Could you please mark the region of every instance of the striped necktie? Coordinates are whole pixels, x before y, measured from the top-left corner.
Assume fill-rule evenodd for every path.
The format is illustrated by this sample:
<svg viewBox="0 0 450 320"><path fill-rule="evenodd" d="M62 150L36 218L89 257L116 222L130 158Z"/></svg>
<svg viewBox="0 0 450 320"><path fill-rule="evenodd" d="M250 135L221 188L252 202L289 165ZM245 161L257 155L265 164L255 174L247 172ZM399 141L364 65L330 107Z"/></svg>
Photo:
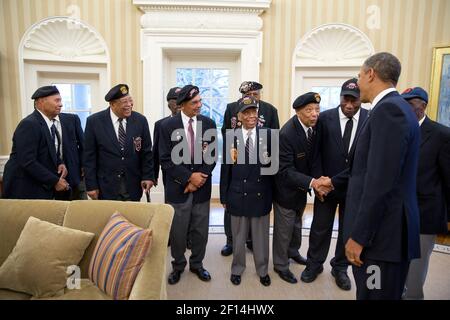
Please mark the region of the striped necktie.
<svg viewBox="0 0 450 320"><path fill-rule="evenodd" d="M119 144L122 152L123 151L124 151L126 139L126 135L125 130L123 126L123 118L119 118L118 120L119 122L118 137Z"/></svg>

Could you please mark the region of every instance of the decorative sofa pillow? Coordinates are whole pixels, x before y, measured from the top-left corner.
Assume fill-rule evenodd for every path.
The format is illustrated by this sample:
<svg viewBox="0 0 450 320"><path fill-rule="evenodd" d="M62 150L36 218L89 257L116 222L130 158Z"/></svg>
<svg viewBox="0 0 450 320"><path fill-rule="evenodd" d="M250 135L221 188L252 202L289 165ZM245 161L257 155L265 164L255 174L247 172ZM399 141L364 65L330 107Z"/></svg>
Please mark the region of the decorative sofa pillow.
<svg viewBox="0 0 450 320"><path fill-rule="evenodd" d="M26 293L38 298L49 297L64 293L68 275L67 271L68 267L79 263L86 249L94 237L94 234L61 226L41 220L31 216L27 221L14 248L11 253L0 268L0 288L3 288Z"/></svg>
<svg viewBox="0 0 450 320"><path fill-rule="evenodd" d="M94 283L104 292L116 300L126 300L129 296L134 283L148 253L152 240L152 230L138 227L131 223L118 212L115 212L112 216L104 228L98 240L90 262L89 271L89 278Z"/></svg>

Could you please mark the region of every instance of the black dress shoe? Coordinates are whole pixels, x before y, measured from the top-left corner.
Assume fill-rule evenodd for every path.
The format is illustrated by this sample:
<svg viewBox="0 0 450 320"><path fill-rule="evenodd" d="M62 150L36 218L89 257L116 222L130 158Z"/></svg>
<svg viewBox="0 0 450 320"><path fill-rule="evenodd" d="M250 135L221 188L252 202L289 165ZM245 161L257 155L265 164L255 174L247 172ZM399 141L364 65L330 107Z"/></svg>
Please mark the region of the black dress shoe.
<svg viewBox="0 0 450 320"><path fill-rule="evenodd" d="M351 282L346 272L342 271L335 271L334 268L331 272L332 275L335 279L336 285L341 289L347 291L351 290Z"/></svg>
<svg viewBox="0 0 450 320"><path fill-rule="evenodd" d="M298 263L298 264L305 265L307 264L307 260L303 256L299 255L294 257L288 257L291 259Z"/></svg>
<svg viewBox="0 0 450 320"><path fill-rule="evenodd" d="M294 275L290 270L282 271L280 271L276 269L273 270L280 276L280 278L289 283L293 284L297 283L297 280Z"/></svg>
<svg viewBox="0 0 450 320"><path fill-rule="evenodd" d="M185 271L183 270L173 270L170 274L168 278L168 283L172 285L177 283L178 282L179 282L181 274Z"/></svg>
<svg viewBox="0 0 450 320"><path fill-rule="evenodd" d="M270 276L267 274L266 276L260 277L260 281L262 285L263 284L265 286L270 286L271 282Z"/></svg>
<svg viewBox="0 0 450 320"><path fill-rule="evenodd" d="M190 270L191 272L196 274L200 280L205 281L210 281L211 279L211 277L208 271L202 267L201 267L197 269L196 269L191 268Z"/></svg>
<svg viewBox="0 0 450 320"><path fill-rule="evenodd" d="M240 275L236 275L232 274L230 278L230 281L235 285L239 285L241 282L241 277Z"/></svg>
<svg viewBox="0 0 450 320"><path fill-rule="evenodd" d="M222 248L221 253L221 255L224 256L228 256L232 254L233 250L231 245L227 244Z"/></svg>
<svg viewBox="0 0 450 320"><path fill-rule="evenodd" d="M308 266L307 266L301 275L301 280L306 283L308 283L312 282L317 278L318 274L322 273L323 271L323 266L321 266L318 268L314 268L314 269Z"/></svg>

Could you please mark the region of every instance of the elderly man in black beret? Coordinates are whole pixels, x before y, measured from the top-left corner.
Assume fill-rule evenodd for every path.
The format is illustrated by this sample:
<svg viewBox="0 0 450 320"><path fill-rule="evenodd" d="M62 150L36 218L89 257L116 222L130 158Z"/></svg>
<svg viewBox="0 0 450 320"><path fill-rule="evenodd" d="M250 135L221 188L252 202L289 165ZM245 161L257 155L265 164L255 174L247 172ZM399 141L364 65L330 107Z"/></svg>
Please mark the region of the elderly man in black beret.
<svg viewBox="0 0 450 320"><path fill-rule="evenodd" d="M257 103L257 113L258 117L257 122L257 127L259 128L263 127L273 129L278 129L280 128L277 110L273 105L261 100L261 91L263 88L262 84L255 81L245 81L239 86L239 91L242 95L242 97L249 96L253 97ZM238 118L239 106L238 102L232 102L227 105L224 118L222 129L223 144L226 145L226 130L230 129L241 128L241 123ZM232 249L233 245L231 227L231 217L227 210L225 210L224 217L224 225L225 233L227 238L226 245L222 248L221 253L224 256L228 256L232 254ZM247 246L252 249L251 235L247 241Z"/></svg>
<svg viewBox="0 0 450 320"><path fill-rule="evenodd" d="M159 145L161 166L166 175L164 186L166 202L173 206L175 211L170 234L170 240L173 270L168 279L169 284L177 284L187 264L185 254L187 243L188 231L192 242L191 255L189 259L189 265L190 271L196 274L201 281L208 281L212 278L203 265L208 237L211 190L211 175L215 165L216 126L213 120L200 114L202 102L198 86L187 85L178 93L177 104L181 106L181 112L174 116L164 121L161 125ZM206 154L214 156L208 160L204 158ZM207 131L211 136L205 135ZM175 154L180 157L176 159Z"/></svg>
<svg viewBox="0 0 450 320"><path fill-rule="evenodd" d="M20 122L14 133L12 150L4 170L4 198L21 199L54 199L57 192L65 191L71 188L66 180L67 170L61 158L61 137L58 132L55 124L61 111L62 101L58 89L54 86L45 86L38 89L31 97L34 101L35 111Z"/></svg>
<svg viewBox="0 0 450 320"><path fill-rule="evenodd" d="M280 129L279 150L280 169L275 178L274 209L273 254L274 269L282 279L290 283L296 283L297 279L289 269L289 258L295 254L299 254L298 249L293 252L293 248L300 248L302 236L302 217L306 205L307 193L320 187L320 179L314 179L312 175L314 168L318 163L317 144L316 134L314 127L319 117L321 96L314 92L309 92L298 97L293 104L296 114Z"/></svg>
<svg viewBox="0 0 450 320"><path fill-rule="evenodd" d="M87 120L85 135L85 142L84 163L87 194L93 199L132 201L140 201L143 191L148 193L153 185L155 180L153 166L152 144L147 119L139 113L132 111L134 103L126 84L117 84L106 94L105 99L109 104L109 108L92 115Z"/></svg>

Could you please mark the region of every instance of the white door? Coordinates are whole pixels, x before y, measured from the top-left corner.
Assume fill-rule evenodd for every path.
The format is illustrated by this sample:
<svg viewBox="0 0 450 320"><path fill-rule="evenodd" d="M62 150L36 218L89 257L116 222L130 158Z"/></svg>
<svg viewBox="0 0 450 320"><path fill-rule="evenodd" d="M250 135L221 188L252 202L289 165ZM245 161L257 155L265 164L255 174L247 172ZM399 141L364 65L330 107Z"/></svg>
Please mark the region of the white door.
<svg viewBox="0 0 450 320"><path fill-rule="evenodd" d="M201 114L208 116L216 122L218 133L219 145L218 143L219 157L218 162L212 174L212 198L217 200L220 196L219 192L220 176L220 167L222 156L222 137L220 132L223 122L223 118L226 106L229 102L236 101L239 96L238 88L240 79L238 75L239 65L239 59L234 55L230 56L210 55L194 55L184 54L176 56L168 56L167 65L169 71L165 80L165 96L171 87L178 86L182 87L187 84L192 84L199 87L203 105L202 107ZM169 109L165 108L165 115L171 113Z"/></svg>

